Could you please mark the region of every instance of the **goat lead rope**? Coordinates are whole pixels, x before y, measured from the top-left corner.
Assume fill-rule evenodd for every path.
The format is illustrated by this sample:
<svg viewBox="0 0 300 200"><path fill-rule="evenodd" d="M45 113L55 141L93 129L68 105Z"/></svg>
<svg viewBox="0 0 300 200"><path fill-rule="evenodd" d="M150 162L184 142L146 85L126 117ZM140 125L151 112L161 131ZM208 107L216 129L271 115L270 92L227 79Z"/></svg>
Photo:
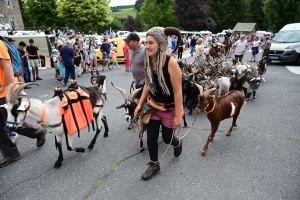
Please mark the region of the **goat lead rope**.
<svg viewBox="0 0 300 200"><path fill-rule="evenodd" d="M135 126L134 131L134 133L137 133L135 129L136 129L137 126L139 137L139 147L141 149L139 150L144 149L143 134L142 132L141 134L140 128L137 122L138 121L134 119ZM140 145L142 141L143 146L141 147Z"/></svg>
<svg viewBox="0 0 300 200"><path fill-rule="evenodd" d="M169 144L168 145L167 149L165 151L161 157L162 159L164 157L168 150L171 145L173 138L173 136L177 137L179 139L176 135L175 132L176 128L174 126L172 136ZM180 132L181 128L180 126L178 133L179 131L178 135L180 135ZM180 139L179 142L180 144Z"/></svg>
<svg viewBox="0 0 300 200"><path fill-rule="evenodd" d="M197 114L192 123L190 127L186 133L181 137L178 138L181 139L182 139L187 136L187 135L194 125L198 116L198 114Z"/></svg>

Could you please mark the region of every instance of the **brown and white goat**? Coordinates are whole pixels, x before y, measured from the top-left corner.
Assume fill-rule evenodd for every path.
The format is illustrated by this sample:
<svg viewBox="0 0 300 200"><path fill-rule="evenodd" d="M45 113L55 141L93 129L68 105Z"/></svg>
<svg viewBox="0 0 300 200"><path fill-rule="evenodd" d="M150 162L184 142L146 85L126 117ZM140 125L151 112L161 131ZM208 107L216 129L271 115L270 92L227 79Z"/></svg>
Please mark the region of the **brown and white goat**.
<svg viewBox="0 0 300 200"><path fill-rule="evenodd" d="M223 96L217 98L213 95L209 95L217 88L210 89L204 92L202 86L198 86L200 93L198 97L198 103L195 110L197 114L204 110L207 114L207 117L211 124L211 132L204 147L202 151L202 155L205 155L208 149L209 142L212 141L218 128L221 121L228 118L233 118L232 125L227 133L227 136L230 136L233 128L237 126L236 121L242 107L245 101L243 96L241 92L236 90L231 91Z"/></svg>

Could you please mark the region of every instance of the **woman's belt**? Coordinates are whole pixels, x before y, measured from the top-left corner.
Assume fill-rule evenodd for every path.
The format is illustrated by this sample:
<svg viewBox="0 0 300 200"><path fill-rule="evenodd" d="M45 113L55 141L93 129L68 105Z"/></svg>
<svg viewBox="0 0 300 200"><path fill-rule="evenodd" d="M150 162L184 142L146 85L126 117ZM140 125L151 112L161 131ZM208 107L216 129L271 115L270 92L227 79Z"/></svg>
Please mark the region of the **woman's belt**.
<svg viewBox="0 0 300 200"><path fill-rule="evenodd" d="M174 102L170 104L159 103L154 101L148 94L147 101L147 103L152 107L157 110L162 111L169 111L174 109L175 108L175 104Z"/></svg>

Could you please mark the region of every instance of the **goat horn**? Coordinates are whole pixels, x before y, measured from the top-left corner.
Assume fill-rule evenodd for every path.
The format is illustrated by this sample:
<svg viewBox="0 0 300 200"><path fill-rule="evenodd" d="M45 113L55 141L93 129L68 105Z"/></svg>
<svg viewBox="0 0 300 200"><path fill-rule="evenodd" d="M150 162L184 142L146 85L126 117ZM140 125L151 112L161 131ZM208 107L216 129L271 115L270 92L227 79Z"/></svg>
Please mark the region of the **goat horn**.
<svg viewBox="0 0 300 200"><path fill-rule="evenodd" d="M22 84L24 82L15 82L10 84L9 84L6 91L6 103L9 103L10 101L10 96L12 95L9 95L13 92L11 91L14 86L18 84Z"/></svg>
<svg viewBox="0 0 300 200"><path fill-rule="evenodd" d="M135 90L129 95L128 100L132 102L138 93L142 88L140 88Z"/></svg>
<svg viewBox="0 0 300 200"><path fill-rule="evenodd" d="M216 88L212 88L204 92L204 97L208 97L211 93L212 92L216 90Z"/></svg>
<svg viewBox="0 0 300 200"><path fill-rule="evenodd" d="M127 95L125 90L116 86L111 82L112 86L114 87L121 92L121 93L124 98L125 103L128 99L127 96Z"/></svg>
<svg viewBox="0 0 300 200"><path fill-rule="evenodd" d="M35 85L40 86L35 82L31 82L27 83L24 83L19 86L13 93L11 96L10 101L12 103L18 102L17 101L19 94L23 88L24 89L26 86L31 85Z"/></svg>
<svg viewBox="0 0 300 200"><path fill-rule="evenodd" d="M203 88L200 84L199 86L193 79L193 83L198 87L200 94L200 95L203 94Z"/></svg>

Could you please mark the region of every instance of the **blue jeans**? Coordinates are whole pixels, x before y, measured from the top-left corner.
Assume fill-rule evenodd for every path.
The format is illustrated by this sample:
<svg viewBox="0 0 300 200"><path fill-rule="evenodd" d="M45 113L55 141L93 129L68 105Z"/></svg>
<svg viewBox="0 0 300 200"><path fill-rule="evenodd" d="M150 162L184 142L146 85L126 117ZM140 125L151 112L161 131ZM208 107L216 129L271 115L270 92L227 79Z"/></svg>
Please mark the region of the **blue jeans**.
<svg viewBox="0 0 300 200"><path fill-rule="evenodd" d="M28 66L24 66L24 75L23 73L24 81L25 83L30 82L31 82L31 72L29 66L27 65Z"/></svg>
<svg viewBox="0 0 300 200"><path fill-rule="evenodd" d="M68 79L71 73L71 79L75 80L75 69L74 65L72 66L65 66L65 71L66 71L64 79L64 83L67 83L68 81Z"/></svg>
<svg viewBox="0 0 300 200"><path fill-rule="evenodd" d="M106 53L102 53L102 58L103 60L106 59L110 60L110 53L106 54L108 53L104 54ZM110 62L109 61L108 66L110 66Z"/></svg>
<svg viewBox="0 0 300 200"><path fill-rule="evenodd" d="M190 46L191 48L191 53L190 51L191 56L193 56L195 52L195 46Z"/></svg>
<svg viewBox="0 0 300 200"><path fill-rule="evenodd" d="M58 63L58 67L60 72L60 77L63 78L65 77L65 67L62 63Z"/></svg>

